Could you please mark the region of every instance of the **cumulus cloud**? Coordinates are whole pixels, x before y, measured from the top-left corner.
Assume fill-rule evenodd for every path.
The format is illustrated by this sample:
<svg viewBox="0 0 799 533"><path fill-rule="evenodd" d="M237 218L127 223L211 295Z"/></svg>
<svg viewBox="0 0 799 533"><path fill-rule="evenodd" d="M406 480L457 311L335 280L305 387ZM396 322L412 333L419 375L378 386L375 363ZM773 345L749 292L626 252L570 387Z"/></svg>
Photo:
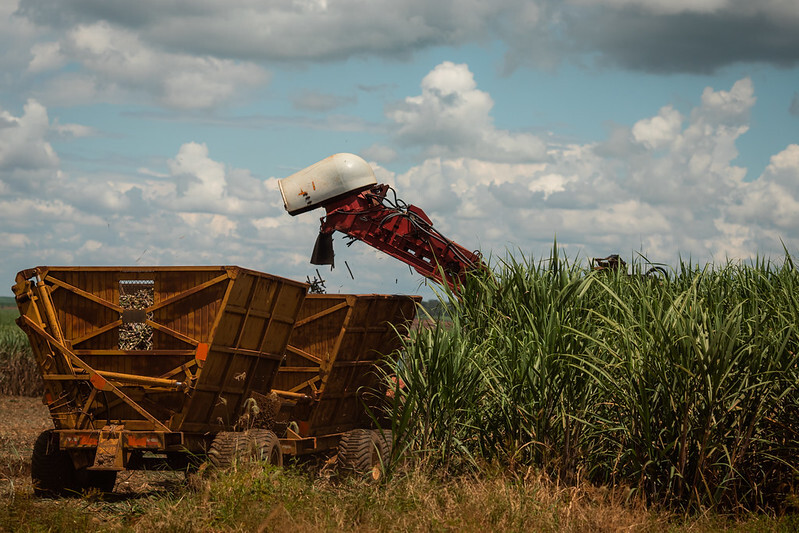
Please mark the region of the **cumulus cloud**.
<svg viewBox="0 0 799 533"><path fill-rule="evenodd" d="M658 149L666 146L675 139L680 131L683 120L681 114L670 106L663 107L657 116L647 119L642 119L635 124L632 129L632 135L634 140L639 143L650 149Z"/></svg>
<svg viewBox="0 0 799 533"><path fill-rule="evenodd" d="M696 108L679 112L666 101L657 113L626 125L617 125L606 141L570 144L536 141L535 150L527 134L498 130L492 118L492 96L481 90L467 66L443 62L422 79L420 92L385 110L403 142L415 148L429 142L426 129L435 129L439 144L412 167L397 173L387 161L396 155L389 146L372 146L378 180L394 184L400 197L425 209L442 232L468 248L480 248L488 255L518 248L537 257L547 252L555 235L572 257L578 252L582 258L639 250L653 260L673 263L680 255L700 261L782 253L781 238L793 251L799 243L799 144L790 144L772 156L767 167L745 179L748 170L736 166L737 142L747 132L757 93L751 79L744 78L727 87L706 87ZM283 209L275 177L263 178L219 160L208 143L187 140L175 153L132 175L103 173L69 174L47 139L53 135L92 133L78 125L63 126L48 117L47 107L32 99L21 112L0 111L0 252L5 270L21 269L36 264L237 264L295 278L314 272L307 262L318 225L317 216L289 217ZM418 281L403 265L360 244L348 249L337 242L338 264L348 259L357 278L349 290L390 292L385 279L405 280L396 290L409 292ZM30 193L31 176L59 194L54 198ZM323 272L334 292L348 275L341 267L334 273ZM507 146L513 146L517 156L509 157Z"/></svg>
<svg viewBox="0 0 799 533"><path fill-rule="evenodd" d="M31 49L32 58L28 65L28 71L32 73L36 73L44 71L54 70L63 67L67 62L67 58L61 51L61 45L57 42L41 42L33 45Z"/></svg>
<svg viewBox="0 0 799 533"><path fill-rule="evenodd" d="M294 61L299 60L340 59L366 52L387 55L403 55L410 49L419 49L436 44L459 44L471 41L476 34L485 34L485 22L502 11L503 7L488 3L469 3L468 8L459 0L444 0L433 5L421 0L392 1L382 0L368 2L357 0L338 2L296 0L266 3L241 0L226 2L196 2L185 0L167 3L154 1L130 2L112 1L99 3L81 0L66 0L57 7L42 0L23 0L19 12L37 23L61 27L85 23L100 19L137 31L148 40L170 49L246 60L261 59Z"/></svg>
<svg viewBox="0 0 799 533"><path fill-rule="evenodd" d="M263 68L252 63L213 57L163 51L143 41L137 33L111 24L104 20L92 23L78 25L69 29L58 43L46 43L33 47L33 57L27 69L34 72L57 71L41 93L48 98L56 97L56 93L64 94L64 87L73 88L65 94L71 94L75 103L94 101L117 101L122 94L130 93L148 95L164 106L180 109L205 109L217 107L230 101L234 96L268 82L269 76ZM57 70L68 61L82 66L79 72ZM59 103L65 103L62 95Z"/></svg>
<svg viewBox="0 0 799 533"><path fill-rule="evenodd" d="M208 213L231 216L262 216L266 205L271 205L272 195L279 195L277 188L269 181L263 181L256 178L247 170L233 168L210 157L208 146L203 143L189 142L182 145L175 156L167 161L168 172L164 173L155 172L148 169L142 169L142 174L162 178L155 181L149 181L144 194L146 200L158 208L183 213Z"/></svg>
<svg viewBox="0 0 799 533"><path fill-rule="evenodd" d="M132 34L152 48L180 56L211 57L249 62L279 61L284 62L338 60L364 56L405 57L421 49L503 40L508 48L506 71L527 65L554 67L565 58L599 57L600 62L651 72L709 72L737 62L763 62L779 65L795 65L799 59L799 13L791 0L702 0L566 0L496 0L488 3L468 0L441 0L432 4L424 0L348 0L341 2L293 0L266 3L247 0L194 2L186 0L165 3L151 0L137 2L78 0L64 0L55 5L45 0L21 0L17 14L28 22L66 32L103 21ZM52 47L36 49L31 69L58 62L59 56Z"/></svg>
<svg viewBox="0 0 799 533"><path fill-rule="evenodd" d="M313 217L294 221L283 209L275 179L258 179L249 170L233 168L212 158L206 144L189 142L182 145L175 155L154 171L131 175L103 173L86 173L71 175L61 170L58 156L46 141L47 135L58 134L59 126L48 120L46 107L31 100L20 117L3 110L0 116L0 229L0 254L4 279L13 279L14 272L38 264L238 264L287 276L297 274L298 244L306 234L310 242L308 251L302 254L306 265L317 223ZM40 185L35 192L15 181L20 170L42 172Z"/></svg>
<svg viewBox="0 0 799 533"><path fill-rule="evenodd" d="M451 134L448 149L395 177L398 189L405 200L422 206L441 229L461 244L501 253L502 249L519 247L544 254L554 238L582 257L640 250L653 260L673 263L680 255L700 260L750 257L756 254L781 254L780 238L795 245L799 239L799 145L792 145L775 155L759 179L745 181L747 170L733 164L738 154L736 143L749 128L750 112L757 100L751 79L743 78L728 88L705 88L699 105L685 116L667 104L655 116L642 118L629 127L618 126L606 142L547 146L546 157L537 162L511 163L468 153L460 147L474 145L468 133ZM462 68L460 77L430 76L423 85L423 96L410 98L401 113L390 111L387 116L404 124L416 125L408 116L431 125L446 124L453 117L451 101L477 90ZM481 93L471 108L481 110L469 119L484 126L490 122L489 96ZM411 114L415 107L426 109Z"/></svg>
<svg viewBox="0 0 799 533"><path fill-rule="evenodd" d="M732 222L745 226L749 229L752 238L776 247L779 235L796 236L799 225L799 145L793 143L779 153L772 156L769 164L761 176L738 192L736 202L728 208Z"/></svg>
<svg viewBox="0 0 799 533"><path fill-rule="evenodd" d="M360 151L361 155L368 160L374 160L383 163L389 163L395 160L397 156L396 150L388 146L380 144L374 144Z"/></svg>
<svg viewBox="0 0 799 533"><path fill-rule="evenodd" d="M171 175L175 178L177 197L182 198L195 199L201 204L211 205L226 195L225 169L223 164L212 160L208 156L208 149L206 145L195 143L188 143L181 146L176 158L169 160L168 165Z"/></svg>
<svg viewBox="0 0 799 533"><path fill-rule="evenodd" d="M7 0L0 3L0 68L4 72L23 72L28 59L30 50L42 36L42 32L36 23L24 17L15 16L18 6L16 0ZM13 84L18 80L8 80Z"/></svg>
<svg viewBox="0 0 799 533"><path fill-rule="evenodd" d="M35 100L31 99L24 106L23 114L18 117L0 108L0 184L9 189L31 191L41 186L49 180L56 179L58 174L59 158L46 138L51 129L46 108Z"/></svg>
<svg viewBox="0 0 799 533"><path fill-rule="evenodd" d="M701 114L708 119L718 122L722 121L732 123L746 121L749 111L756 101L752 82L748 77L736 82L729 91L715 91L707 86L702 93L702 106L694 112Z"/></svg>
<svg viewBox="0 0 799 533"><path fill-rule="evenodd" d="M398 142L405 145L424 147L425 154L429 156L441 155L451 157L466 156L495 161L529 161L541 159L545 154L545 144L536 136L526 133L515 133L498 129L494 126L491 111L494 103L489 94L478 89L473 75L467 65L443 62L424 77L421 84L422 94L408 98L394 106L386 115L398 125L396 137Z"/></svg>

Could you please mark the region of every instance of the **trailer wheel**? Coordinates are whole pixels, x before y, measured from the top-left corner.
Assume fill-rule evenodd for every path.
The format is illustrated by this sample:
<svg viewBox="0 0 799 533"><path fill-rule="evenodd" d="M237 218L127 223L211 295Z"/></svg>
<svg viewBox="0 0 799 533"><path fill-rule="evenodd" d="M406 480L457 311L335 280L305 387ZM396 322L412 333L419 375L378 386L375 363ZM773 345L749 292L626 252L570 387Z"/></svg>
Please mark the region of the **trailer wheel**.
<svg viewBox="0 0 799 533"><path fill-rule="evenodd" d="M393 435L391 429L375 429L377 430L372 430L375 435L376 440L381 462L385 465L390 461L393 449Z"/></svg>
<svg viewBox="0 0 799 533"><path fill-rule="evenodd" d="M249 452L250 446L248 437L242 433L238 432L220 432L214 438L208 452L208 459L213 467L219 469L227 469L231 467Z"/></svg>
<svg viewBox="0 0 799 533"><path fill-rule="evenodd" d="M378 440L376 435L373 431L365 429L355 429L345 433L340 440L338 448L338 460L343 469L360 474L370 474L376 480L382 476L378 447Z"/></svg>
<svg viewBox="0 0 799 533"><path fill-rule="evenodd" d="M253 441L255 453L255 458L260 461L266 461L268 464L280 467L283 467L283 457L279 439L275 433L269 430L261 429L252 429L249 434Z"/></svg>
<svg viewBox="0 0 799 533"><path fill-rule="evenodd" d="M71 491L75 493L77 488L76 472L69 454L65 451L59 449L57 438L54 434L52 429L43 432L38 436L34 444L31 462L31 475L35 496L58 496L63 495Z"/></svg>

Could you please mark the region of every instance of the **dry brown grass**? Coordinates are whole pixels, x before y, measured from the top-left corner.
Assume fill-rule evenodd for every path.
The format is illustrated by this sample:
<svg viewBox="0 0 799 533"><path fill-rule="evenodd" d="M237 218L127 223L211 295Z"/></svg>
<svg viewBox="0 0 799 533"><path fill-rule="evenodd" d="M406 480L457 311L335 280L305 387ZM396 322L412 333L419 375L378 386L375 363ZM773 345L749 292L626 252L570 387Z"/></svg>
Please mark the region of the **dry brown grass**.
<svg viewBox="0 0 799 533"><path fill-rule="evenodd" d="M351 478L337 478L313 469L294 466L283 470L253 467L207 476L190 488L175 475L170 483L141 483L135 491L120 492L103 500L91 495L78 499L47 500L33 498L24 482L0 495L0 530L23 531L70 530L93 531L244 531L317 532L321 531L392 532L452 531L481 533L497 531L584 532L715 531L793 531L799 523L795 517L776 518L763 515L747 515L737 518L715 515L686 518L628 501L625 492L581 483L576 486L560 486L534 471L518 476L499 472L493 475L445 477L420 467L407 468L383 486Z"/></svg>
<svg viewBox="0 0 799 533"><path fill-rule="evenodd" d="M43 393L43 382L38 368L34 359L30 353L22 352L17 352L12 354L0 353L0 395L37 397Z"/></svg>

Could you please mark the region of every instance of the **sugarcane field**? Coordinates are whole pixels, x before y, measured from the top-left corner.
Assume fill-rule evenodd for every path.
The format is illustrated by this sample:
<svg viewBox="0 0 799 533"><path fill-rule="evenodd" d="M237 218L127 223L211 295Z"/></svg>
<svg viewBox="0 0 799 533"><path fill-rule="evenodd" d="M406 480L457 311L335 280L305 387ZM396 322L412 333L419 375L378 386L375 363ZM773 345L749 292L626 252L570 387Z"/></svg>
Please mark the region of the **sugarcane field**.
<svg viewBox="0 0 799 533"><path fill-rule="evenodd" d="M258 530L327 528L437 530L502 524L511 529L629 529L788 530L794 526L797 437L797 271L788 255L781 263L729 264L714 268L683 263L678 271L649 272L640 262L611 268L569 262L555 247L547 260L507 256L491 267L471 270L453 290L446 283L437 306L373 296L358 315L359 299L307 294L304 285L244 271L198 269L195 283L184 268L177 294L201 295L195 288L219 277L218 293L240 297L215 305L208 294L199 299L238 327L238 350L252 329L237 302L253 301L259 283L272 299L259 308L282 304L282 340L273 383L286 389L246 389L247 378L238 376L259 366L242 360L214 366L215 353L228 356L236 351L209 337L204 361L169 345L169 338L186 344L174 314L160 307L174 329L159 340L158 304L176 296L158 292L177 276L172 268L40 268L36 275L60 289L51 291L62 339L88 336L68 324L86 310L86 288L102 294L103 277L118 291L119 309L108 318L118 329L117 349L57 340L39 325L21 320L13 299L3 299L2 376L3 498L9 501L0 523L4 528L167 529ZM303 331L303 327L346 310L351 328L370 318L393 321L396 339L381 361L357 366L336 360L308 367L321 331L340 328L344 320ZM360 409L339 392L325 404L325 385L337 391L336 361L348 377L362 365L379 373L359 391ZM119 314L137 308L151 318L148 332L125 327ZM367 433L376 456L362 463L341 453L343 445L369 456L360 439ZM264 423L248 424L247 413L255 421L259 403L240 400L249 393L274 410ZM58 368L58 355L73 356L74 390ZM136 366L146 353L161 349L169 364ZM107 446L107 461L122 461L114 470L88 470ZM62 465L41 449L43 434L58 452ZM149 278L132 293L118 278ZM124 439L103 438L106 432L119 431L120 422L131 428ZM37 469L37 460L63 473L64 481ZM238 402L238 421L223 421L227 408ZM268 335L262 318L254 329L260 345ZM277 456L260 437L277 434ZM34 332L35 350L15 322ZM360 332L351 333L354 347L369 342ZM84 456L81 470L73 467L68 454ZM187 388L196 390L185 401L174 398ZM395 326L405 320L409 328L400 335ZM224 288L245 281L246 291ZM265 288L269 283L287 283L284 289ZM236 437L220 445L219 434ZM83 438L87 447L68 448ZM211 367L218 376L202 380ZM135 448L149 437L150 447ZM207 438L217 428L229 430Z"/></svg>
<svg viewBox="0 0 799 533"><path fill-rule="evenodd" d="M0 532L94 532L677 533L799 532L799 0L491 0L340 0L226 1L8 0L0 3Z"/></svg>

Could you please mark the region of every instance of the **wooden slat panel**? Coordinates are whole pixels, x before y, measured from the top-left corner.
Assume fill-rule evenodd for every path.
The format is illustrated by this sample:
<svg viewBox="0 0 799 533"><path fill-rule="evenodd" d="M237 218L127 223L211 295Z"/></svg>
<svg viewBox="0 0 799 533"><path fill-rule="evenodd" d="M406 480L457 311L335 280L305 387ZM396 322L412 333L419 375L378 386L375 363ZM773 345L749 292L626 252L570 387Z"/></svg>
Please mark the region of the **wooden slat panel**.
<svg viewBox="0 0 799 533"><path fill-rule="evenodd" d="M185 427L194 427L205 422L207 431L218 431L229 427L238 417L244 402L252 390L265 394L270 390L292 328L307 290L306 285L242 269L235 274L235 278L227 290L223 308L215 327L216 332L206 360L199 372L199 377L190 404L183 411Z"/></svg>
<svg viewBox="0 0 799 533"><path fill-rule="evenodd" d="M52 299L57 321L64 333L63 350L67 350L97 371L182 381L197 368L195 344L202 343L212 346L207 356L212 368L214 358L229 363L228 379L212 383L213 396L225 397L236 410L255 386L267 393L307 288L305 284L234 267L40 267L35 272L46 284L49 276L55 281ZM112 402L111 417L125 422L127 427L153 427L155 419L167 425L176 413L184 414L192 398L184 392L164 392L157 387L126 386L117 388L124 401ZM119 350L120 308L119 303L120 281L151 280L153 284L153 302L162 304L153 310L154 349L142 351ZM236 276L262 279L267 291L243 292L250 297L236 303L246 310L256 298L255 313L261 318L248 323L231 313L235 334L245 340L246 350L235 351L239 344L223 344L215 352L213 334L217 331L225 335L227 327L214 328L223 322L223 307L229 285L225 280ZM89 387L76 387L77 378L48 380L45 387L52 398L75 396L79 404L69 407L62 400L51 409L57 427L72 428L79 417L70 417L69 412L87 408L92 418L103 421L109 415L99 393L89 399ZM46 361L52 345L38 334L31 334L30 339L38 361ZM26 313L41 328L45 325L35 302L31 302ZM291 288L285 292L294 303L294 308L270 294L277 295L279 286L284 285ZM208 429L212 427L210 415L202 414L195 425ZM63 371L53 367L51 374L63 376ZM72 389L78 394L62 395L61 391ZM179 427L179 419L175 418L173 430ZM269 300L268 305L260 305L261 300Z"/></svg>
<svg viewBox="0 0 799 533"><path fill-rule="evenodd" d="M308 385L313 376L309 371L312 360L302 357L302 353L312 354L319 362L317 379L314 384L319 386L320 395L311 413L309 436L332 431L343 431L371 423L355 394L359 388L379 389L378 376L376 370L382 355L393 351L401 344L393 328L410 322L415 315L418 297L379 295L309 295L306 299L290 341L285 362L276 378L274 388L311 394L315 391Z"/></svg>

